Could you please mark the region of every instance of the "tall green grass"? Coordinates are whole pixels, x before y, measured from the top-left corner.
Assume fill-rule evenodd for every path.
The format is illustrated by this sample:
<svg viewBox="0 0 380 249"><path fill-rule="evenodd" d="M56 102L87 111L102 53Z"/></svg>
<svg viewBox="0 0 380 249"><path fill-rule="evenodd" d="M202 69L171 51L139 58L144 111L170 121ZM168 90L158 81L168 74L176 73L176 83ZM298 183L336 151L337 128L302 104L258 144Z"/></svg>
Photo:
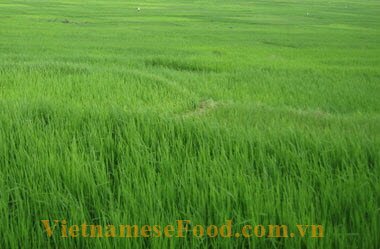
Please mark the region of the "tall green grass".
<svg viewBox="0 0 380 249"><path fill-rule="evenodd" d="M0 248L309 248L379 248L380 220L380 139L380 88L380 33L378 29L380 5L377 1L182 1L146 1L140 2L108 1L5 1L0 3ZM321 239L302 238L202 239L191 238L181 239L98 239L47 237L40 219L65 219L71 224L162 224L173 224L178 219L190 219L195 224L224 224L227 219L233 219L236 231L246 224L287 224L291 228L297 224L323 224L326 236Z"/></svg>

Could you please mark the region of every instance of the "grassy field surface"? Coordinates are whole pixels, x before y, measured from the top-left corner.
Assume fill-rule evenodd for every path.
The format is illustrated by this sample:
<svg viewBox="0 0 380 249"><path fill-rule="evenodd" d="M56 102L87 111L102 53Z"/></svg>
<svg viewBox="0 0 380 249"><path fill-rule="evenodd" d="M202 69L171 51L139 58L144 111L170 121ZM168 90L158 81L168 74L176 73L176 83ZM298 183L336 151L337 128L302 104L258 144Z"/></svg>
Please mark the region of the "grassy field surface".
<svg viewBox="0 0 380 249"><path fill-rule="evenodd" d="M221 0L193 1L78 1L0 0L0 248L282 248L332 249L341 248L375 249L380 248L380 18L380 1L304 0L265 1ZM66 219L71 225L86 222L94 224L172 224L178 219L188 219L197 224L223 224L230 218L237 230L247 224L323 224L326 231L323 239L301 238L230 238L173 238L99 239L48 237L41 224L42 219Z"/></svg>

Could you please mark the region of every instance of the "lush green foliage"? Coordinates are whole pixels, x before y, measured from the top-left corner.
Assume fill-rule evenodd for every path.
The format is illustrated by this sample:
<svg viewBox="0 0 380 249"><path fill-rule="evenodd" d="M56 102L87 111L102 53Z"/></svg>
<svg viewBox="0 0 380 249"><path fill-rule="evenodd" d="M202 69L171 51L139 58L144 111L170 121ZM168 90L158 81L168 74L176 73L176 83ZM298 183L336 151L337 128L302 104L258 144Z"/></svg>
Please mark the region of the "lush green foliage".
<svg viewBox="0 0 380 249"><path fill-rule="evenodd" d="M211 0L205 1L175 1L163 0L135 2L121 1L19 1L1 0L0 8L0 248L7 248L324 248L379 248L380 216L379 122L380 118L380 5L379 1L306 1L296 0L274 1ZM169 224L178 219L189 219L198 224L221 224L232 218L237 228L247 224L324 224L326 237L322 239L99 239L77 239L47 238L39 221L49 219L67 219L70 223L133 224Z"/></svg>

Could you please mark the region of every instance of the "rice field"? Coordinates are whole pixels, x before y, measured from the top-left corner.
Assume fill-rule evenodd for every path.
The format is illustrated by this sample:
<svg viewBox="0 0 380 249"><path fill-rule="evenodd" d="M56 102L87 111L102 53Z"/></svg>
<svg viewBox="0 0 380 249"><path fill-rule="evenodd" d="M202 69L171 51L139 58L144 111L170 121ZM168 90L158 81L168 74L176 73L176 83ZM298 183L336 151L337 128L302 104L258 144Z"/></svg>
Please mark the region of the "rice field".
<svg viewBox="0 0 380 249"><path fill-rule="evenodd" d="M91 0L86 1L0 0L0 248L257 248L290 249L380 248L380 2L373 0L354 1L338 0L233 0L184 1L160 0L141 1ZM48 237L40 220L65 220L70 224L174 224L176 220L190 220L195 224L221 224L233 219L233 229L238 230L247 224L287 224L293 231L296 224L323 224L324 238L198 238L189 235L185 238L62 238L58 234Z"/></svg>

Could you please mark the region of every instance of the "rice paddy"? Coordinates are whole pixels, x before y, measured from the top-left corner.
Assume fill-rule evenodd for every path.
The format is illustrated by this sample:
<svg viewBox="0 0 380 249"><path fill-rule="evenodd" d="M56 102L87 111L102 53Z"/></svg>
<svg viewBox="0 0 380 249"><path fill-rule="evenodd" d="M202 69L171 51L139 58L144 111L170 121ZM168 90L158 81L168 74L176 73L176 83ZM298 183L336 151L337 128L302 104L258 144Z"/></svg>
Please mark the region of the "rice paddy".
<svg viewBox="0 0 380 249"><path fill-rule="evenodd" d="M165 0L147 1L29 1L1 0L0 8L0 248L309 248L380 248L380 45L380 3L376 1L311 0L259 1L238 0L178 1ZM40 221L65 219L70 224L175 224L176 220L190 220L195 224L223 224L232 219L234 231L248 224L286 224L293 232L296 224L323 224L324 238L196 238L190 235L185 238L63 238L58 235L48 237Z"/></svg>

